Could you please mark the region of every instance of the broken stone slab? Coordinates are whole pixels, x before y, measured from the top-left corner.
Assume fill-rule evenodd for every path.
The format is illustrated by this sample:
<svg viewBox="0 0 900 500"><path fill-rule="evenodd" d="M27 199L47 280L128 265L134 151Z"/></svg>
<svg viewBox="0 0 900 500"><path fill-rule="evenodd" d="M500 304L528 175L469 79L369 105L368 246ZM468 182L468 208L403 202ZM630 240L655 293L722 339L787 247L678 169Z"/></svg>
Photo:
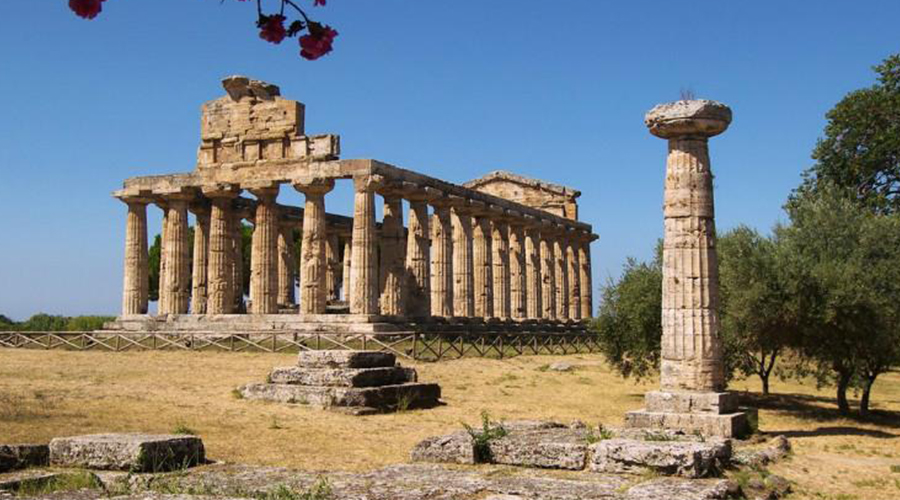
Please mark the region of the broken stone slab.
<svg viewBox="0 0 900 500"><path fill-rule="evenodd" d="M45 444L0 444L0 472L5 472L13 470L49 465L49 447Z"/></svg>
<svg viewBox="0 0 900 500"><path fill-rule="evenodd" d="M512 432L501 438L493 440L489 443L490 456L492 463L529 467L580 470L585 468L588 450L588 429L571 429L563 426L562 428L549 428Z"/></svg>
<svg viewBox="0 0 900 500"><path fill-rule="evenodd" d="M430 437L418 443L411 452L411 461L416 462L469 464L474 464L476 455L474 439L466 432L462 431L447 435Z"/></svg>
<svg viewBox="0 0 900 500"><path fill-rule="evenodd" d="M731 481L722 479L692 480L687 480L672 478L660 478L633 486L627 490L623 500L668 500L672 499L685 500L721 500L742 498L740 486Z"/></svg>
<svg viewBox="0 0 900 500"><path fill-rule="evenodd" d="M270 382L276 384L287 384L313 386L367 387L400 384L417 381L417 375L415 369L396 366L372 368L303 368L294 366L274 368L269 377Z"/></svg>
<svg viewBox="0 0 900 500"><path fill-rule="evenodd" d="M197 436L181 435L119 434L96 434L92 435L56 438L49 443L50 461L52 466L105 470L122 470L134 472L154 472L178 470L205 463L205 450L201 439Z"/></svg>
<svg viewBox="0 0 900 500"><path fill-rule="evenodd" d="M662 474L694 478L706 477L718 471L727 464L731 455L731 440L711 440L704 442L646 441L616 438L601 441L590 446L591 452L590 469L595 472L614 473L633 473L649 469Z"/></svg>
<svg viewBox="0 0 900 500"><path fill-rule="evenodd" d="M732 464L746 466L763 466L781 459L790 454L792 448L788 439L783 434L770 439L763 448L757 448L741 447L734 450L731 460Z"/></svg>
<svg viewBox="0 0 900 500"><path fill-rule="evenodd" d="M441 390L439 385L430 383L412 383L359 388L347 387L310 386L282 384L253 383L242 386L239 390L244 398L252 400L264 400L284 403L305 404L320 408L343 407L361 407L387 409L403 406L407 408L422 408L436 406L439 402Z"/></svg>
<svg viewBox="0 0 900 500"><path fill-rule="evenodd" d="M396 366L396 356L391 353L376 351L325 350L303 351L299 353L297 365L301 367L316 368L368 368L391 367Z"/></svg>

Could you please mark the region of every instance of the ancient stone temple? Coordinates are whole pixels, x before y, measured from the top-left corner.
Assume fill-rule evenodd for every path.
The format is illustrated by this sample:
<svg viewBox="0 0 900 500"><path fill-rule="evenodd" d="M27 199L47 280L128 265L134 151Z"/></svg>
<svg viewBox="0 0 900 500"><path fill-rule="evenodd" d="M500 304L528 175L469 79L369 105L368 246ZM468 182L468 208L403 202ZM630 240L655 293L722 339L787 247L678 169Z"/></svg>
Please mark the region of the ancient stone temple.
<svg viewBox="0 0 900 500"><path fill-rule="evenodd" d="M283 98L277 86L243 77L229 77L222 82L227 94L202 106L201 137L196 167L192 172L131 178L113 195L127 205L123 304L122 315L106 329L123 331L210 332L296 331L387 332L395 325L446 323L507 325L511 331L524 324L584 330L583 319L592 317L591 242L597 238L590 225L577 221L577 191L500 171L462 186L370 159L340 159L340 141L337 135L306 135L304 104ZM148 207L158 207L163 214L158 314L148 316ZM328 195L337 182L351 182L355 193L351 218L329 213ZM249 290L244 290L240 237L245 220L253 224ZM304 195L302 208L279 204L278 195L291 188ZM376 220L376 203L383 203L383 220Z"/></svg>
<svg viewBox="0 0 900 500"><path fill-rule="evenodd" d="M667 428L701 432L705 434L732 437L745 431L746 413L738 412L736 394L725 392L723 351L718 331L718 269L714 217L713 186L708 149L708 139L725 131L732 120L731 110L721 103L704 100L691 100L658 105L646 114L645 123L653 135L668 140L668 154L665 178L662 313L661 390L645 394L645 409L626 414L626 424L631 427Z"/></svg>

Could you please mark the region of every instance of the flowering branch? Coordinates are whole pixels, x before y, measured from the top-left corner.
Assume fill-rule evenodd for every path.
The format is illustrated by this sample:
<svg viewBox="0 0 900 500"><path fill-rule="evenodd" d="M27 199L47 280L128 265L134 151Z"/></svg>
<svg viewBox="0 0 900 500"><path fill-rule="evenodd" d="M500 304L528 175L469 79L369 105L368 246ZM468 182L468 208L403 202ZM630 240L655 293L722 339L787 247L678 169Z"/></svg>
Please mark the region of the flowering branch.
<svg viewBox="0 0 900 500"><path fill-rule="evenodd" d="M307 33L299 37L300 55L309 60L314 60L332 51L332 44L338 32L329 26L311 20L303 9L292 0L275 0L280 2L280 9L278 14L265 15L263 11L262 0L256 0L258 18L256 24L260 31L259 38L274 44L280 44L285 38L294 37L305 31ZM69 0L69 7L78 16L87 19L94 19L102 10L102 5L107 0ZM285 6L291 6L303 19L295 19L286 28ZM326 0L313 0L313 6L326 6ZM236 0L242 2L248 0Z"/></svg>

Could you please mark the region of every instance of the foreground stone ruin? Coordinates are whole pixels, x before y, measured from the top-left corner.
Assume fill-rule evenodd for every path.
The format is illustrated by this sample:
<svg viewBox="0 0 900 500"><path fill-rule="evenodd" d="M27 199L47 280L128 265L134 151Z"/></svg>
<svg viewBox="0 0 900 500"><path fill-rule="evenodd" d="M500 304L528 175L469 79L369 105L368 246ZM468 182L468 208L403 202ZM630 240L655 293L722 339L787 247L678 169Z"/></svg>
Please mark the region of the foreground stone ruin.
<svg viewBox="0 0 900 500"><path fill-rule="evenodd" d="M247 384L238 390L245 399L308 405L358 415L417 408L428 408L438 405L441 393L440 386L432 383L418 383L415 369L398 366L394 354L375 351L324 350L301 352L296 366L275 368L270 374L268 382Z"/></svg>
<svg viewBox="0 0 900 500"><path fill-rule="evenodd" d="M228 95L203 104L200 147L194 172L131 178L114 195L127 205L124 288L122 317L106 326L111 331L194 333L234 332L233 319L243 332L286 330L301 333L328 331L353 334L384 333L450 322L457 325L497 325L500 333L515 333L519 325L545 327L548 333L584 332L583 319L592 317L592 296L590 242L596 239L589 225L577 220L576 190L499 171L461 186L374 160L341 160L338 135L305 135L305 105L281 97L277 86L243 77L229 77L222 83ZM162 241L158 315L148 316L148 245L147 206L155 205L163 211ZM353 218L326 213L326 195L344 179L352 181L354 193ZM253 224L249 301L244 300L239 232L244 219ZM306 197L302 209L276 203L283 183L294 188ZM188 255L189 213L194 213L193 259ZM293 230L302 232L299 261L294 258ZM384 219L376 221L376 194L382 197ZM299 298L293 291L299 275ZM410 207L404 218L403 201Z"/></svg>

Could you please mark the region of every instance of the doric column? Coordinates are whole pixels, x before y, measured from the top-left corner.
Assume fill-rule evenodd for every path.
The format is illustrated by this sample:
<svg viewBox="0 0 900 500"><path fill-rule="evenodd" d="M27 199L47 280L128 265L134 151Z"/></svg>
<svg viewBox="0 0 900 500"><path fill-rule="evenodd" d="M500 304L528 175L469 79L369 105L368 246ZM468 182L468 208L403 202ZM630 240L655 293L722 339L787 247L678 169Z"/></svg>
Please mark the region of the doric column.
<svg viewBox="0 0 900 500"><path fill-rule="evenodd" d="M194 235L192 269L192 279L191 310L192 314L205 314L207 310L208 264L210 220L210 206L207 200L192 204L189 208L195 215Z"/></svg>
<svg viewBox="0 0 900 500"><path fill-rule="evenodd" d="M528 317L527 297L528 281L525 232L524 226L513 217L509 225L510 301L510 309L512 317L516 319L524 319Z"/></svg>
<svg viewBox="0 0 900 500"><path fill-rule="evenodd" d="M475 224L473 230L473 255L474 313L476 317L488 318L495 317L493 287L493 248L491 221L486 212L476 213Z"/></svg>
<svg viewBox="0 0 900 500"><path fill-rule="evenodd" d="M160 314L160 305L162 301L162 297L168 293L165 281L167 276L166 269L166 253L163 246L166 240L166 236L168 223L168 205L167 201L157 196L152 202L162 211L162 216L160 234L160 242L159 265L157 273L157 314Z"/></svg>
<svg viewBox="0 0 900 500"><path fill-rule="evenodd" d="M353 245L351 271L351 289L350 310L352 314L374 315L379 314L378 293L379 280L377 256L378 242L376 230L374 191L383 183L383 177L376 175L362 175L354 177L354 194Z"/></svg>
<svg viewBox="0 0 900 500"><path fill-rule="evenodd" d="M343 300L349 303L350 297L352 266L352 239L348 237L349 238L344 239L343 246L343 267L342 282Z"/></svg>
<svg viewBox="0 0 900 500"><path fill-rule="evenodd" d="M567 276L569 281L568 285L569 303L569 318L576 320L582 319L581 295L580 289L581 285L578 243L574 236L574 231L567 231L567 236L565 241Z"/></svg>
<svg viewBox="0 0 900 500"><path fill-rule="evenodd" d="M336 232L326 229L327 233L326 246L326 260L327 264L326 271L326 284L327 302L337 301L339 297L338 292L339 276L341 269L339 236Z"/></svg>
<svg viewBox="0 0 900 500"><path fill-rule="evenodd" d="M543 221L540 238L541 285L541 295L542 299L541 317L545 319L556 319L557 308L556 307L556 260L552 234L555 232L549 223Z"/></svg>
<svg viewBox="0 0 900 500"><path fill-rule="evenodd" d="M512 288L510 266L510 250L509 225L505 219L494 218L491 228L492 245L493 283L494 315L502 319L508 319L512 317L511 306L511 292Z"/></svg>
<svg viewBox="0 0 900 500"><path fill-rule="evenodd" d="M149 274L148 261L148 241L146 208L150 200L136 197L120 198L127 206L124 268L123 300L122 311L122 316L147 314L148 310L148 278Z"/></svg>
<svg viewBox="0 0 900 500"><path fill-rule="evenodd" d="M293 227L287 224L281 224L279 228L278 243L278 292L277 303L279 307L290 307L294 305L296 300L295 295L296 257L293 233Z"/></svg>
<svg viewBox="0 0 900 500"><path fill-rule="evenodd" d="M190 279L189 230L187 209L189 200L193 195L178 195L167 195L167 207L166 226L161 250L165 257L164 280L161 275L161 281L165 285L160 290L159 314L184 314L188 312L190 296L189 283Z"/></svg>
<svg viewBox="0 0 900 500"><path fill-rule="evenodd" d="M473 233L471 209L461 199L452 206L453 260L453 292L454 302L453 311L455 316L466 317L471 317L475 316L474 305L474 288Z"/></svg>
<svg viewBox="0 0 900 500"><path fill-rule="evenodd" d="M253 314L276 314L278 310L278 258L279 217L276 199L280 188L276 186L249 190L258 198L255 214L255 224L252 238L251 259L251 305Z"/></svg>
<svg viewBox="0 0 900 500"><path fill-rule="evenodd" d="M432 223L431 274L431 315L442 317L452 317L454 313L453 259L453 247L452 226L449 201L446 197L431 201L434 211Z"/></svg>
<svg viewBox="0 0 900 500"><path fill-rule="evenodd" d="M540 242L540 231L533 220L525 229L526 296L526 318L533 319L541 318L543 310L542 305L542 282Z"/></svg>
<svg viewBox="0 0 900 500"><path fill-rule="evenodd" d="M383 208L383 219L381 233L380 273L381 313L385 315L402 316L406 313L405 306L403 279L405 271L405 251L404 230L402 208L402 199L398 191L390 186L386 186L381 192L384 201Z"/></svg>
<svg viewBox="0 0 900 500"><path fill-rule="evenodd" d="M409 201L409 212L408 231L406 245L406 283L407 315L413 317L425 317L431 314L431 294L430 249L431 245L427 201L427 197L412 195L407 191L405 195Z"/></svg>
<svg viewBox="0 0 900 500"><path fill-rule="evenodd" d="M560 320L565 320L569 318L569 304L570 284L567 261L567 243L565 239L566 228L562 227L558 227L556 232L552 235L554 262L554 269L556 300L556 318Z"/></svg>
<svg viewBox="0 0 900 500"><path fill-rule="evenodd" d="M234 307L233 312L238 313L242 313L246 312L246 305L244 301L245 290L244 285L243 228L243 220L245 216L243 209L235 207L232 211L232 215L230 228L232 256L231 264Z"/></svg>
<svg viewBox="0 0 900 500"><path fill-rule="evenodd" d="M327 302L326 279L326 244L327 235L326 216L324 199L326 194L334 188L334 180L329 178L310 178L298 182L294 184L295 189L304 193L305 197L300 266L300 314L325 314Z"/></svg>
<svg viewBox="0 0 900 500"><path fill-rule="evenodd" d="M207 314L228 314L234 311L234 295L232 264L233 254L231 229L232 211L232 200L240 192L233 188L215 189L204 189L204 195L211 199L211 204L207 280Z"/></svg>
<svg viewBox="0 0 900 500"><path fill-rule="evenodd" d="M590 244L591 240L589 236L586 236L578 242L578 256L580 283L580 293L581 315L582 319L588 319L593 317L592 300L592 282L591 257Z"/></svg>

